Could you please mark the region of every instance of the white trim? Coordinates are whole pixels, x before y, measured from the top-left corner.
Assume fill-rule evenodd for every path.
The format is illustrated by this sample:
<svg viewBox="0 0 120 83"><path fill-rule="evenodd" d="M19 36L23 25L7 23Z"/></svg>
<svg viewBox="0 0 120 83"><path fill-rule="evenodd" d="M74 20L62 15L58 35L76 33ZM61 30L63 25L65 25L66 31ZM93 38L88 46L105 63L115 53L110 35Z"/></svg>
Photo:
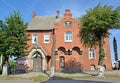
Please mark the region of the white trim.
<svg viewBox="0 0 120 83"><path fill-rule="evenodd" d="M66 21L65 23L64 21L64 26L67 27L71 27L72 26L72 22L70 21Z"/></svg>
<svg viewBox="0 0 120 83"><path fill-rule="evenodd" d="M95 49L94 48L88 48L88 56L89 56L89 59L95 59L96 56L96 54L95 54ZM93 49L93 51L92 52L90 52L90 49ZM94 53L93 52L94 51ZM93 55L94 54L94 55Z"/></svg>
<svg viewBox="0 0 120 83"><path fill-rule="evenodd" d="M44 36L44 40L43 39L44 43L50 43L50 34L49 33L45 33ZM46 40L47 40L49 41L44 41ZM47 39L46 37L47 35Z"/></svg>
<svg viewBox="0 0 120 83"><path fill-rule="evenodd" d="M37 57L35 56L42 57L38 52L38 56L35 51L35 54L31 57L33 58Z"/></svg>
<svg viewBox="0 0 120 83"><path fill-rule="evenodd" d="M32 43L37 43L38 38L38 34L34 33L32 35ZM35 38L36 38L36 39L35 40Z"/></svg>
<svg viewBox="0 0 120 83"><path fill-rule="evenodd" d="M67 42L72 42L73 40L73 32L67 31L65 32L64 33L64 41ZM72 33L68 35L68 34L65 33ZM66 39L66 35L68 38L69 39ZM70 37L71 34L71 39Z"/></svg>

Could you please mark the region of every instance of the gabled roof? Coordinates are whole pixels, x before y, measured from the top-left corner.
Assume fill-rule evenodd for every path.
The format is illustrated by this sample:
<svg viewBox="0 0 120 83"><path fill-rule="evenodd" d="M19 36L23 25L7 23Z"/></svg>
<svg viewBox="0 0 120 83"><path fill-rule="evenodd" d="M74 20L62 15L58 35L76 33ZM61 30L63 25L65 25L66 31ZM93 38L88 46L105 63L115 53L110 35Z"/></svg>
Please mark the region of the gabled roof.
<svg viewBox="0 0 120 83"><path fill-rule="evenodd" d="M57 23L57 22L62 20L63 18L63 16L60 17L58 21L55 16L35 16L32 20L28 25L27 29L28 31L31 30L50 30L54 29L54 24ZM76 18L72 18L75 19L78 23L79 21L79 17L74 17Z"/></svg>
<svg viewBox="0 0 120 83"><path fill-rule="evenodd" d="M56 18L52 16L35 16L33 20L28 24L28 26L27 30L50 30L54 28L54 24L56 23Z"/></svg>

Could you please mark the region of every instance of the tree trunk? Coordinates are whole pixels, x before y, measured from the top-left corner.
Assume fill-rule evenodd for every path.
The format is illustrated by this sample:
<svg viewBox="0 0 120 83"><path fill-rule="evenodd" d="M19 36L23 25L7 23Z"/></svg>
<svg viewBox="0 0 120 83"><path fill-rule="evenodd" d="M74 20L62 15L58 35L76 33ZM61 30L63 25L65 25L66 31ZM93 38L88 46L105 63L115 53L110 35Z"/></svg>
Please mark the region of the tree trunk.
<svg viewBox="0 0 120 83"><path fill-rule="evenodd" d="M98 70L97 75L100 77L104 77L104 67L102 65L98 65Z"/></svg>
<svg viewBox="0 0 120 83"><path fill-rule="evenodd" d="M8 57L5 57L5 62L3 62L3 65L2 76L8 76L9 75L8 72Z"/></svg>
<svg viewBox="0 0 120 83"><path fill-rule="evenodd" d="M50 69L51 73L50 71L50 77L54 77L55 73L55 69L54 66L51 66L51 71Z"/></svg>
<svg viewBox="0 0 120 83"><path fill-rule="evenodd" d="M3 55L1 53L1 57L0 60L1 58L0 63L0 68L2 69L3 57L2 59Z"/></svg>
<svg viewBox="0 0 120 83"><path fill-rule="evenodd" d="M104 43L104 39L101 35L99 43L99 55L98 68L98 73L97 73L99 77L104 77L104 72L103 61L104 56L105 58L104 52L104 48L103 47Z"/></svg>
<svg viewBox="0 0 120 83"><path fill-rule="evenodd" d="M8 68L6 64L4 65L3 66L2 76L8 76Z"/></svg>
<svg viewBox="0 0 120 83"><path fill-rule="evenodd" d="M51 66L50 73L50 77L53 77L55 74L55 47L56 41L56 37L53 31L53 42L52 49L51 62Z"/></svg>

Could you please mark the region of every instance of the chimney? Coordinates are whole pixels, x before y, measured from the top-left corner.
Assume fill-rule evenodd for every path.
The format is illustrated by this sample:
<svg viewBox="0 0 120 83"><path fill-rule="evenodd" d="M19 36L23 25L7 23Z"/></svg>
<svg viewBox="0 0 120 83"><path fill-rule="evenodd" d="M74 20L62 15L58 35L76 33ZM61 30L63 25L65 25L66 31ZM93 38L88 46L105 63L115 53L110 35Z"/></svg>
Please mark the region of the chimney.
<svg viewBox="0 0 120 83"><path fill-rule="evenodd" d="M32 12L32 21L36 15L36 13L34 12Z"/></svg>
<svg viewBox="0 0 120 83"><path fill-rule="evenodd" d="M56 14L56 19L59 19L60 15L60 11L56 11L57 15Z"/></svg>
<svg viewBox="0 0 120 83"><path fill-rule="evenodd" d="M70 14L70 10L68 9L65 10L66 14Z"/></svg>
<svg viewBox="0 0 120 83"><path fill-rule="evenodd" d="M65 11L64 18L72 18L72 14L70 13L70 9L66 9Z"/></svg>

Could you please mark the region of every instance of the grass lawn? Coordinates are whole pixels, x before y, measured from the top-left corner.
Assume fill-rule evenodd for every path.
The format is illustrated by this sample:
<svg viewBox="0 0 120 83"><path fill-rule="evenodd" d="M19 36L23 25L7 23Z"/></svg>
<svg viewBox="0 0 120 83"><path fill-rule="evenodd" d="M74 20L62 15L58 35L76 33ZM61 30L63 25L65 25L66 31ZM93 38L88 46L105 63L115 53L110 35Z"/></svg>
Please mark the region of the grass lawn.
<svg viewBox="0 0 120 83"><path fill-rule="evenodd" d="M51 78L49 76L43 75L35 76L31 77L27 77L17 76L11 75L9 76L0 76L0 79L5 80L28 80L39 81L39 82L48 80ZM105 77L89 76L91 75L85 76L78 76L76 75L75 77L74 73L72 77L72 75L58 75L52 78L55 79L97 79L101 78L99 79L104 78L108 79L112 78L112 79L116 78L120 78L120 76L109 75L105 75Z"/></svg>

